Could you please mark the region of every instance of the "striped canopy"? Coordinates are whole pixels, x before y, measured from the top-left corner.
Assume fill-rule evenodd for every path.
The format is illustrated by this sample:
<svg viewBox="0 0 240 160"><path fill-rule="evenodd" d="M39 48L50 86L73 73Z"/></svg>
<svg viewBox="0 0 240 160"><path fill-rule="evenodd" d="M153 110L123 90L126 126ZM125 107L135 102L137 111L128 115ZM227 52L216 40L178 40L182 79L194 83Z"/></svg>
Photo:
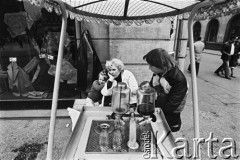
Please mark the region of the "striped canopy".
<svg viewBox="0 0 240 160"><path fill-rule="evenodd" d="M62 0L64 3L66 8L67 16L71 18L80 21L86 21L88 22L93 21L99 23L105 23L107 24L112 23L116 25L122 25L120 24L130 25L134 23L138 25L145 23L149 24L155 21L161 23L164 17L167 17L173 19L177 14L179 19L182 19L183 17L188 18L189 14L195 5L205 0ZM196 16L196 20L199 20L209 18L215 18L223 15L234 14L239 13L240 4L240 0L228 0L228 3L220 4L213 7L207 7L201 8ZM61 10L57 3L54 2L57 0L29 0L31 4L43 7L50 12L54 11L58 14L61 14Z"/></svg>
<svg viewBox="0 0 240 160"><path fill-rule="evenodd" d="M202 1L200 0L62 0L65 4L67 14L70 18L79 20L80 21L84 20L85 21L93 21L101 23L101 22L106 23L112 23L116 25L119 25L123 23L126 25L130 25L134 23L140 25L143 23L151 23L154 21L161 22L165 16L166 17L172 18L176 15L182 15L179 17L183 17L183 13L188 14L195 5ZM52 0L29 0L32 4L45 7L49 12L54 10L57 14L61 14L59 6Z"/></svg>

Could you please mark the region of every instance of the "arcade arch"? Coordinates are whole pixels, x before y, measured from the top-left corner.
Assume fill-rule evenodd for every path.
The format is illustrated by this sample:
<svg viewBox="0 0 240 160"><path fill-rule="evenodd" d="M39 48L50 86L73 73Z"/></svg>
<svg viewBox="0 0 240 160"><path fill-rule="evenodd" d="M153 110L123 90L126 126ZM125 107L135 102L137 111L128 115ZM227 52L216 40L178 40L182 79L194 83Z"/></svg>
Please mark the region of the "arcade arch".
<svg viewBox="0 0 240 160"><path fill-rule="evenodd" d="M214 19L210 20L207 26L207 30L205 38L206 43L207 42L217 42L217 36L219 28L219 23L217 19Z"/></svg>

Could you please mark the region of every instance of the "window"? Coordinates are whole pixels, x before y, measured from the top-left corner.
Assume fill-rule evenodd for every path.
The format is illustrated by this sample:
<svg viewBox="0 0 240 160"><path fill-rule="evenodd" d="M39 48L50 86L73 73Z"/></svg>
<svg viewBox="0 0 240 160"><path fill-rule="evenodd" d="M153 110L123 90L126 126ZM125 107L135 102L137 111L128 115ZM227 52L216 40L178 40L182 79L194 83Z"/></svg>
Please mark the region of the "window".
<svg viewBox="0 0 240 160"><path fill-rule="evenodd" d="M238 36L239 38L240 34L240 14L239 14L235 16L231 19L230 24L229 38L232 36Z"/></svg>
<svg viewBox="0 0 240 160"><path fill-rule="evenodd" d="M217 35L219 26L219 22L215 19L214 19L210 21L208 25L208 30L206 38L207 43L208 42L216 42L217 40Z"/></svg>
<svg viewBox="0 0 240 160"><path fill-rule="evenodd" d="M195 22L193 28L193 32L194 40L196 40L199 36L200 38L201 30L201 24L198 20L198 22Z"/></svg>
<svg viewBox="0 0 240 160"><path fill-rule="evenodd" d="M0 11L0 81L0 109L6 106L5 102L9 104L13 102L17 102L21 100L25 102L29 102L31 101L36 102L42 99L48 99L48 107L52 99L55 75L61 27L61 17L53 12L49 13L44 9L32 9L29 1L20 1L14 0L10 1L6 0L1 0ZM59 89L59 98L66 99L74 99L75 97L79 97L79 92L77 92L77 70L75 67L75 63L74 59L75 55L74 30L74 20L68 20L66 39L62 64L62 68L64 68L64 75L61 75L61 81ZM31 15L32 19L27 21L26 14ZM43 103L39 102L40 106Z"/></svg>

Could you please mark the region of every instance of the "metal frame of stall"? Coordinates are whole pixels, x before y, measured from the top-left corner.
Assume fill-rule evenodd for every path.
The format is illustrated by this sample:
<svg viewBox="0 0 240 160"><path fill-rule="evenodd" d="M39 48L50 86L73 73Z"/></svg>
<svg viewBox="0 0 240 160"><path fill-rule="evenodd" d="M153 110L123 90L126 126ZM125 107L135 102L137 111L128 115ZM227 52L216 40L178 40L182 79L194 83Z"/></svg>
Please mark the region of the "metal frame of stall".
<svg viewBox="0 0 240 160"><path fill-rule="evenodd" d="M56 114L57 110L58 96L59 90L60 76L61 66L64 48L65 35L66 31L67 23L66 9L64 4L62 1L58 0L54 0L55 2L59 4L61 10L62 16L62 24L60 37L60 41L58 51L58 55L56 69L55 79L54 84L54 88L52 102L51 114L50 123L49 134L47 151L47 155L46 159L48 160L52 160L52 155L54 138L55 126ZM189 46L190 54L191 72L192 70L191 77L192 86L193 106L194 130L194 138L200 138L199 127L199 113L198 102L197 83L195 67L195 61L193 35L193 21L195 14L198 10L200 8L207 6L215 5L216 4L225 2L228 0L205 0L205 1L198 3L192 10L190 16L188 20L188 30Z"/></svg>

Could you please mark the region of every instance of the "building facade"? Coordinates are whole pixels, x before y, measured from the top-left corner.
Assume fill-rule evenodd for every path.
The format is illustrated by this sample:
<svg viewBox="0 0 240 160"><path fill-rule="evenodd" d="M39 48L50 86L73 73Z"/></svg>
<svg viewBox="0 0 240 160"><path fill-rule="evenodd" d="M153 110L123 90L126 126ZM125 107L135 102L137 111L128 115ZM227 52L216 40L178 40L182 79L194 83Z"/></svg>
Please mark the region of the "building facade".
<svg viewBox="0 0 240 160"><path fill-rule="evenodd" d="M221 4L213 7L213 6L206 8L202 8L199 12L196 17L196 20L193 26L194 36L194 38L201 36L206 45L206 49L219 50L220 50L223 43L227 41L230 37L235 36L240 37L240 1L238 0L232 0L228 2L230 3L225 4Z"/></svg>
<svg viewBox="0 0 240 160"><path fill-rule="evenodd" d="M240 15L238 12L238 14L215 18L198 21L194 23L194 37L201 36L206 45L206 49L219 50L221 49L222 44L228 40L231 36L235 36L240 37Z"/></svg>

